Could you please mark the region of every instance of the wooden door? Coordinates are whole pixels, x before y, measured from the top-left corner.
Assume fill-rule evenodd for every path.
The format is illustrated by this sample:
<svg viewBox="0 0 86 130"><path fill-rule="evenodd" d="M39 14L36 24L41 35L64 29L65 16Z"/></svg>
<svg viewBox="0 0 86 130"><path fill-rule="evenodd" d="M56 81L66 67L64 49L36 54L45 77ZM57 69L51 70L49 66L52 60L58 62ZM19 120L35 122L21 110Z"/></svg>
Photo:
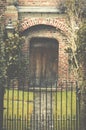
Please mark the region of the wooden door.
<svg viewBox="0 0 86 130"><path fill-rule="evenodd" d="M40 86L40 84L43 88L47 82L48 86L49 85L52 83L54 83L56 79L57 75L57 56L58 58L57 53L57 46L56 44L52 46L53 42L52 44L46 43L35 43L37 44L33 44L30 49L30 84L31 86L35 85L36 86Z"/></svg>

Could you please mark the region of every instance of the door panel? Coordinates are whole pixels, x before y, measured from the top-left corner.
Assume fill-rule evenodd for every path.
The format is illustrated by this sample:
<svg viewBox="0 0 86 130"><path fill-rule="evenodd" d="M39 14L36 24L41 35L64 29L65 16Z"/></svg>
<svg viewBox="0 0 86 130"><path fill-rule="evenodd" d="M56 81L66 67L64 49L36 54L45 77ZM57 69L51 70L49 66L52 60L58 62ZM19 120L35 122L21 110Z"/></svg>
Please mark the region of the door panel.
<svg viewBox="0 0 86 130"><path fill-rule="evenodd" d="M30 86L36 85L34 86L40 86L40 85L44 87L47 82L47 85L51 85L50 84L55 82L57 73L57 48L56 46L51 46L51 45L50 43L50 47L48 43L45 47L45 43L41 43L37 45L37 42L36 45L38 46L35 46L35 44L33 44L30 50Z"/></svg>

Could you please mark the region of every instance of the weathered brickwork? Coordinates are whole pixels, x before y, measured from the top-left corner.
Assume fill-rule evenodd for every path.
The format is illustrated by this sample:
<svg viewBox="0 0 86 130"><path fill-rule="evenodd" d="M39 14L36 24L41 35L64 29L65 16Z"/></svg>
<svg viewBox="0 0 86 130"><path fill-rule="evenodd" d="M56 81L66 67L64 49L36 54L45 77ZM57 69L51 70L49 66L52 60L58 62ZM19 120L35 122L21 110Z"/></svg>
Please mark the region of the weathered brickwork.
<svg viewBox="0 0 86 130"><path fill-rule="evenodd" d="M25 18L21 24L22 28L22 30L25 30L30 27L36 25L41 24L53 26L60 29L61 30L65 32L65 34L69 34L67 33L71 34L70 33L68 29L68 27L65 23L65 19L63 18L64 19L60 18L27 18L29 19Z"/></svg>
<svg viewBox="0 0 86 130"><path fill-rule="evenodd" d="M18 14L17 10L15 6L11 5L12 6L7 6L6 9L5 14L7 18L7 22L11 17L12 21L14 21L18 19Z"/></svg>
<svg viewBox="0 0 86 130"><path fill-rule="evenodd" d="M58 67L57 74L59 79L61 80L68 79L68 56L65 52L64 50L66 46L66 44L64 40L65 37L61 35L61 34L58 29L54 28L54 27L49 25L40 25L41 27L41 28L39 27L39 24L37 28L36 26L36 30L34 29L35 27L33 27L30 29L31 30L27 32L26 41L24 48L24 51L27 52L29 48L30 40L30 39L34 37L38 37L38 38L42 37L46 38L44 37L52 38L56 39L58 41L59 45L59 50L57 50L58 54L58 64L57 69ZM48 29L48 26L50 26L50 29ZM42 28L42 26L44 27Z"/></svg>
<svg viewBox="0 0 86 130"><path fill-rule="evenodd" d="M3 14L4 17L4 13L6 4L6 0L0 0L0 18Z"/></svg>
<svg viewBox="0 0 86 130"><path fill-rule="evenodd" d="M70 31L66 23L66 15L60 14L55 13L57 12L48 13L43 11L43 10L35 12L32 11L27 9L27 12L25 9L25 13L22 8L22 11L17 10L19 9L18 7L23 7L27 6L29 8L33 6L34 6L34 10L36 6L41 7L45 6L49 7L53 7L52 6L56 7L56 6L58 7L60 3L60 0L47 0L49 1L43 0L19 0L19 4L17 6L17 8L11 5L12 6L8 6L8 9L6 13L7 19L12 18L13 22L15 20L21 19L21 30L24 35L25 35L26 39L23 50L25 53L28 52L29 52L29 47L31 38L37 37L38 38L42 37L43 38L50 38L55 39L57 40L59 45L59 49L57 50L58 54L58 59L57 72L58 78L61 82L61 80L65 80L70 78L73 79L75 78L73 74L72 74L71 78L69 72L68 55L69 54L65 53L65 49L67 46L67 39L70 35ZM66 0L62 0L64 1Z"/></svg>
<svg viewBox="0 0 86 130"><path fill-rule="evenodd" d="M1 0L0 3L0 41L2 38L2 34L3 36L2 31L4 27L5 21L5 17L4 17L5 15L5 11L6 7L5 9L6 5L6 1L5 0ZM3 26L2 24L3 22Z"/></svg>
<svg viewBox="0 0 86 130"><path fill-rule="evenodd" d="M55 6L59 4L60 2L60 0L19 0L19 5L23 5L28 6L26 5L33 6Z"/></svg>

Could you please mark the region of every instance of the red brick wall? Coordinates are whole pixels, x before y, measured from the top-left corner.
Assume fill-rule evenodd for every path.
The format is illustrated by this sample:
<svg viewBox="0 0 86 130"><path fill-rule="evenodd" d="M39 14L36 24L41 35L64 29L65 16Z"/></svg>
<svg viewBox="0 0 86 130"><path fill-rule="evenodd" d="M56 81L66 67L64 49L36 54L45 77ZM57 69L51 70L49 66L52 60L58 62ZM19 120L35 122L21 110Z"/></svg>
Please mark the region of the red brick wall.
<svg viewBox="0 0 86 130"><path fill-rule="evenodd" d="M19 0L19 4L21 5L25 5L28 6L26 5L33 6L57 6L60 2L62 0Z"/></svg>
<svg viewBox="0 0 86 130"><path fill-rule="evenodd" d="M30 43L26 42L31 39L29 38L36 36L34 37L38 37L42 36L40 37L55 38L59 43L59 50L58 57L59 55L58 68L57 66L58 70L58 78L61 80L65 80L70 78L68 62L68 55L69 54L65 53L64 49L66 48L67 44L66 45L64 34L66 37L66 42L67 40L67 36L71 35L70 34L70 32L67 25L66 24L66 16L58 14L50 13L52 14L46 14L48 13L44 14L42 12L42 16L40 12L38 14L34 12L35 13L20 13L18 14L16 9L12 7L12 9L10 6L10 11L11 9L12 11L11 10L10 12L8 8L8 14L7 17L12 16L12 18L16 18L14 16L16 15L17 20L19 16L19 18L23 19L22 20L21 24L23 33L24 31L30 29L31 32L28 32L27 36L26 37L26 41L24 45L24 50L27 51L29 50L27 50L28 48L28 44ZM42 6L55 6L59 5L60 1L63 1L61 0L46 0L48 1L44 0L19 0L19 5L25 6L29 5L27 6L35 6L33 7ZM40 25L45 25L46 27L47 28L43 30L37 29L39 30L34 31L34 27ZM52 29L51 30L48 30L47 26L51 26ZM73 74L72 72L71 79L75 79ZM13 14L13 9L15 10L15 13ZM53 30L54 27L55 30ZM64 1L66 0L62 0Z"/></svg>

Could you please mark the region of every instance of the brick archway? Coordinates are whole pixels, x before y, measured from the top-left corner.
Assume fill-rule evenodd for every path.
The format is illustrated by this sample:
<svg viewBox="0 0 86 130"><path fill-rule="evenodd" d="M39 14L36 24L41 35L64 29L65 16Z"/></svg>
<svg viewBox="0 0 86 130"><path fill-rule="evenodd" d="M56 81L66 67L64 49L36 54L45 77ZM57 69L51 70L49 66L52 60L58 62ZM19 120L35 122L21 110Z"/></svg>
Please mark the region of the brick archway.
<svg viewBox="0 0 86 130"><path fill-rule="evenodd" d="M57 29L59 29L63 31L65 35L68 35L66 36L70 35L70 31L68 27L65 22L65 19L53 18L24 18L26 19L22 20L21 26L22 30L23 31L33 26L38 25L40 24L53 26Z"/></svg>
<svg viewBox="0 0 86 130"><path fill-rule="evenodd" d="M66 37L59 32L54 26L39 24L40 25L35 25L27 28L26 30L22 32L26 37L25 43L23 49L23 50L26 54L28 51L28 57L30 53L29 54L30 49L29 51L30 47L30 40L35 37L36 38L42 38L40 37L45 38L52 38L56 39L59 44L58 55L59 53L58 58L58 67L57 74L59 75L59 79L67 79L68 75L67 73L68 71L68 64L67 60L68 56L67 55L64 51L64 49L66 46L66 39L64 39L68 37ZM28 65L30 63L29 61ZM64 64L63 63L64 60ZM64 66L64 69L63 67Z"/></svg>

